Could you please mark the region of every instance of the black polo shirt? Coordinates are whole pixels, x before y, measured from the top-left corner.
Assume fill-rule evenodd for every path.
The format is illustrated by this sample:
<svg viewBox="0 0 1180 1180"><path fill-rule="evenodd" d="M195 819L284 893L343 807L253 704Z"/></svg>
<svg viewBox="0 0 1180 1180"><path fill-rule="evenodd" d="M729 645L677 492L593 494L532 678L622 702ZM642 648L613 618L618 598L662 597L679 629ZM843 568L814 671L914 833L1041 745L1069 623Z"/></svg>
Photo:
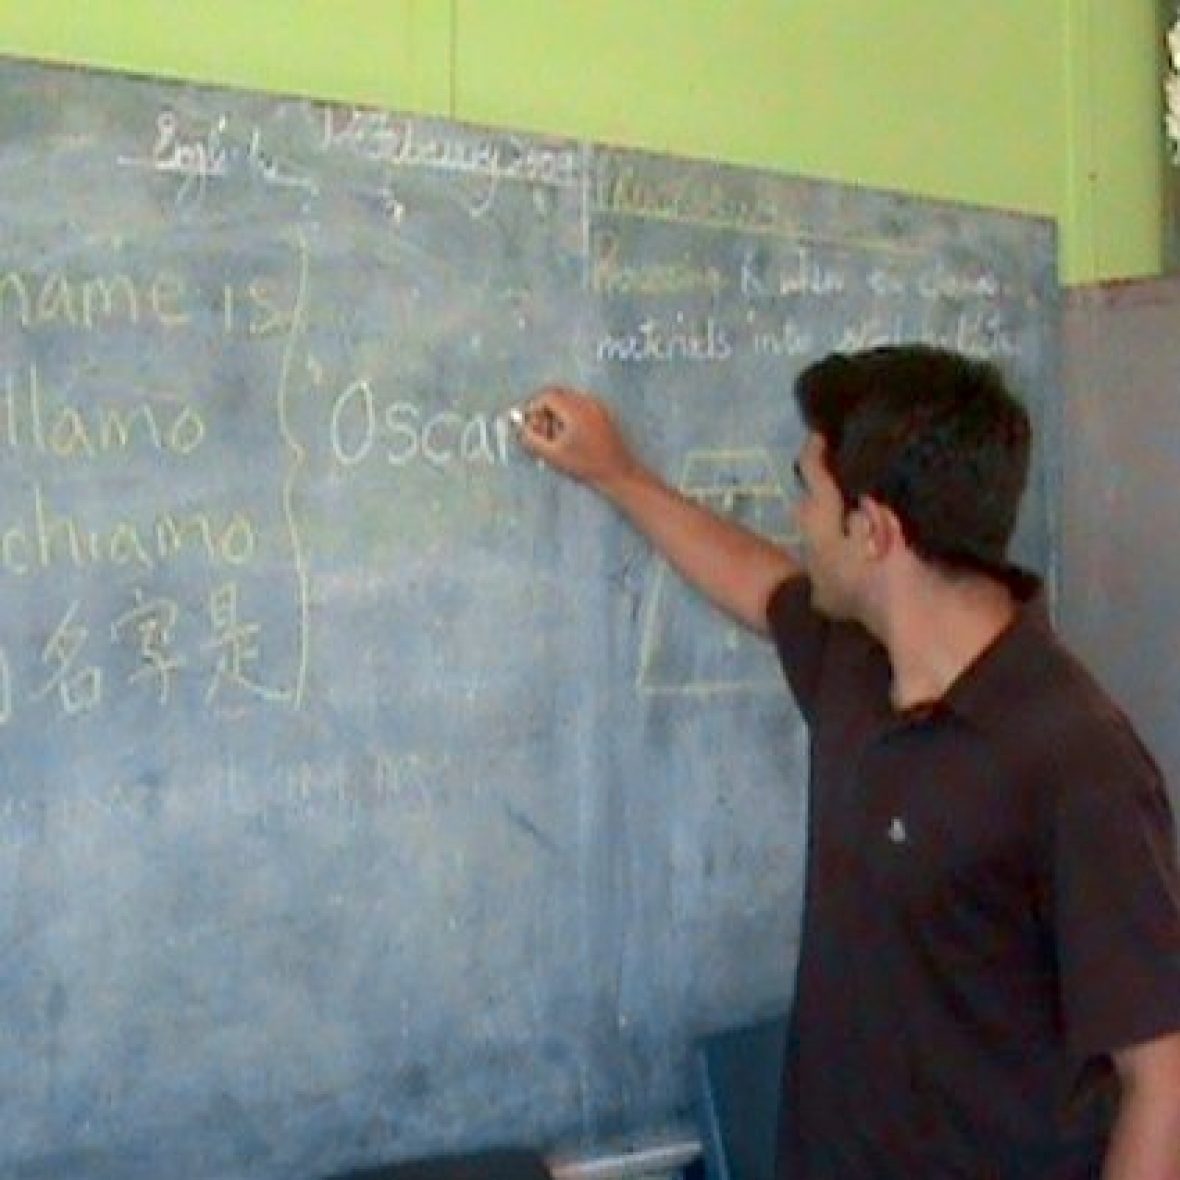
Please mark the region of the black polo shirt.
<svg viewBox="0 0 1180 1180"><path fill-rule="evenodd" d="M1173 822L1160 773L1120 711L1054 637L1038 592L935 707L899 715L890 705L891 670L883 649L860 627L828 623L811 610L809 581L796 577L773 595L768 617L786 675L811 732L808 872L802 946L787 1063L780 1173L787 1180L853 1180L860 1177L1071 1180L1099 1175L1117 1090L1108 1052L1180 1028L1180 901Z"/></svg>

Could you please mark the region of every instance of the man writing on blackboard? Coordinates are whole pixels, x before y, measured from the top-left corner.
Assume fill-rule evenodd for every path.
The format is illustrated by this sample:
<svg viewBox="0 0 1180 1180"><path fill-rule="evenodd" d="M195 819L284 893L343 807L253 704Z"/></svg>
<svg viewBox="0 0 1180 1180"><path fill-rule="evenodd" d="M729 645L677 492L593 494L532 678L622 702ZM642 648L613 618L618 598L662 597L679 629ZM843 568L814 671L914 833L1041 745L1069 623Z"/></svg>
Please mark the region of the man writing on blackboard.
<svg viewBox="0 0 1180 1180"><path fill-rule="evenodd" d="M523 447L603 495L689 580L725 612L772 640L812 737L809 859L803 935L786 1064L779 1172L783 1180L898 1178L1180 1180L1180 888L1173 822L1160 773L1124 718L1053 635L1036 578L1011 566L1005 555L1026 481L1030 449L1029 419L993 367L952 353L911 345L827 358L800 374L794 395L807 432L796 465L798 553L792 553L681 495L638 460L602 401L572 390L547 388L530 401L519 426Z"/></svg>

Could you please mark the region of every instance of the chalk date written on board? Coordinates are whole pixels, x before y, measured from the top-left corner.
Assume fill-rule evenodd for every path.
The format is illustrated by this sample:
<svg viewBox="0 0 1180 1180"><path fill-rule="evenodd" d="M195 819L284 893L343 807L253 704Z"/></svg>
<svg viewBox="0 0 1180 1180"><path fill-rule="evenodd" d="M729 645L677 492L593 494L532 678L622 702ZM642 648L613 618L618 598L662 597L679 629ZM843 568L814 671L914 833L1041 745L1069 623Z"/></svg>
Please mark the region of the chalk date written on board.
<svg viewBox="0 0 1180 1180"><path fill-rule="evenodd" d="M368 380L360 379L350 384L336 399L332 406L329 428L331 450L336 463L351 468L367 461L382 461L399 468L420 462L440 467L455 465L501 465L508 462L513 448L514 427L501 414L464 412L457 409L427 410L409 401L382 401Z"/></svg>

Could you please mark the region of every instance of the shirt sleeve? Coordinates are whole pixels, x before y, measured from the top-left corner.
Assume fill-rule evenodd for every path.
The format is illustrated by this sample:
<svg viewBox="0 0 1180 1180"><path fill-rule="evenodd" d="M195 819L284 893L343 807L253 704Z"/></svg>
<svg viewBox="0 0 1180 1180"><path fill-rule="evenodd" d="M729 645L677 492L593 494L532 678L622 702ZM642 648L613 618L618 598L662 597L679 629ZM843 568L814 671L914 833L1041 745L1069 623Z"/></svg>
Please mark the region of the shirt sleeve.
<svg viewBox="0 0 1180 1180"><path fill-rule="evenodd" d="M809 724L812 720L827 643L831 627L811 606L811 584L807 576L795 575L784 581L771 595L767 609L768 627L789 686L803 717Z"/></svg>
<svg viewBox="0 0 1180 1180"><path fill-rule="evenodd" d="M1108 1053L1180 1029L1180 891L1174 819L1161 773L1124 717L1109 718L1101 739L1077 742L1084 755L1072 760L1067 778L1057 785L1052 889L1066 1041L1080 1059Z"/></svg>

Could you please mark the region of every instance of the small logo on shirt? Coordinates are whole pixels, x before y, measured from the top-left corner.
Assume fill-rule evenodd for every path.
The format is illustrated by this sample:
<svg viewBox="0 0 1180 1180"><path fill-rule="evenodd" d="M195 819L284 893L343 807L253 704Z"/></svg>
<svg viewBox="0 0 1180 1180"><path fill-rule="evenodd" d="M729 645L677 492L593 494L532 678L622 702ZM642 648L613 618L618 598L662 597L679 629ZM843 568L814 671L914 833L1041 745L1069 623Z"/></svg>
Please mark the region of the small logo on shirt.
<svg viewBox="0 0 1180 1180"><path fill-rule="evenodd" d="M895 816L890 821L887 831L887 836L890 842L896 845L902 845L908 843L908 835L906 827L901 817Z"/></svg>

